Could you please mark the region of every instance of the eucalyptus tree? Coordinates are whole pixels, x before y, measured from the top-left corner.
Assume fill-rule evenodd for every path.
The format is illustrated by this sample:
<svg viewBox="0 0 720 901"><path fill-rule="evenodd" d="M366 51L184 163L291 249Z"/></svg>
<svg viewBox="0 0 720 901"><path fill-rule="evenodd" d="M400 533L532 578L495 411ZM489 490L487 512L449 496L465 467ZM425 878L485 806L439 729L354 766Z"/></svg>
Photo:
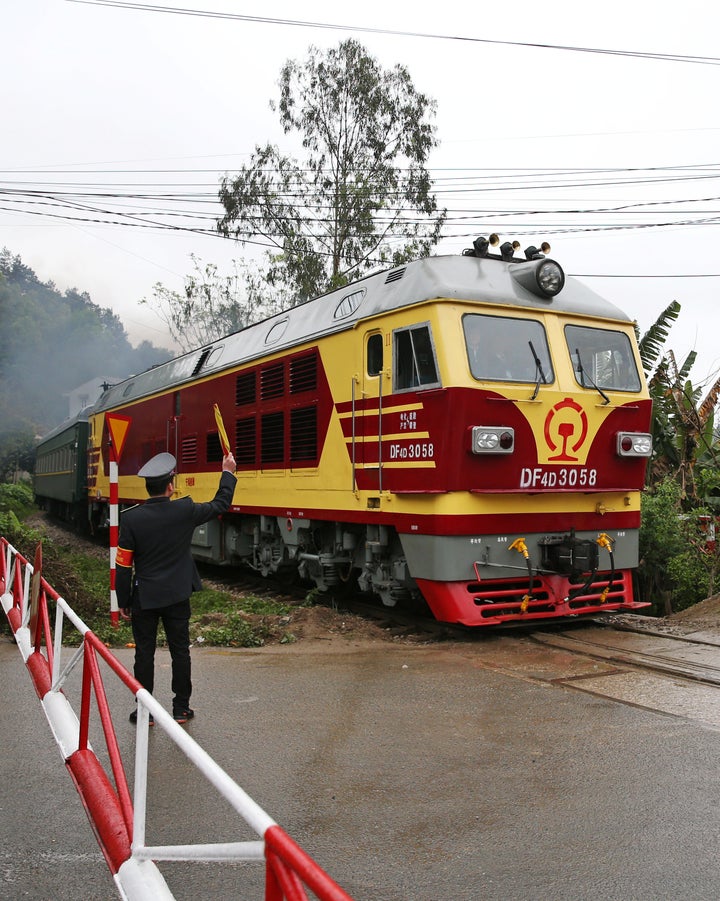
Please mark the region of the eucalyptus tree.
<svg viewBox="0 0 720 901"><path fill-rule="evenodd" d="M435 102L415 88L408 70L400 65L384 70L357 41L350 39L324 52L312 46L304 63L289 60L281 70L279 103L270 105L278 113L284 134L302 150L302 159L297 159L272 145L257 146L248 164L222 180L219 196L226 213L218 221L218 231L239 241L266 245L266 283L283 297L283 304L291 305L350 282L377 265L397 265L428 254L439 239L446 211L439 210L426 163L437 142L434 124Z"/></svg>
<svg viewBox="0 0 720 901"><path fill-rule="evenodd" d="M183 291L176 291L160 283L153 285L152 296L143 298L140 303L149 306L165 323L173 340L184 353L212 342L225 335L239 330L257 320L278 311L272 301L264 298L262 281L249 262L233 260L230 274L221 274L214 263L204 263L192 253L193 272L184 277Z"/></svg>

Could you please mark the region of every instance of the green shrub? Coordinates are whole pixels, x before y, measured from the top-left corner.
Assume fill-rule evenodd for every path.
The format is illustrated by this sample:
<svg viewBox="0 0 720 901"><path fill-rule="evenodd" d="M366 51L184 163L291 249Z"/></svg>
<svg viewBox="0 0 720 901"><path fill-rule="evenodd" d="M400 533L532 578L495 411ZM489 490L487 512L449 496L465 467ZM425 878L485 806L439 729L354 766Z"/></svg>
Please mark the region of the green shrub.
<svg viewBox="0 0 720 901"><path fill-rule="evenodd" d="M35 545L43 538L40 532L22 523L14 510L0 511L0 534L22 554L29 559L33 558Z"/></svg>
<svg viewBox="0 0 720 901"><path fill-rule="evenodd" d="M715 572L718 568L718 554L711 550L706 540L705 521L709 511L704 508L698 508L688 512L683 511L681 488L672 478L667 478L643 494L642 503L642 521L639 540L640 562L638 569L638 599L650 602L652 614L665 615L685 609L707 598L714 589Z"/></svg>
<svg viewBox="0 0 720 901"><path fill-rule="evenodd" d="M284 615L290 611L290 606L271 599L250 595L239 596L220 590L207 588L193 594L191 600L193 615L199 617L207 613L232 612L239 610L249 613L267 615Z"/></svg>
<svg viewBox="0 0 720 901"><path fill-rule="evenodd" d="M57 545L49 538L23 524L20 519L28 499L32 509L32 492L23 485L0 485L0 533L24 556L32 562L37 544L42 541L44 578L60 595L101 641L111 647L121 647L132 643L131 625L120 618L118 628L113 625L110 616L110 586L109 555L87 554ZM269 598L250 595L239 596L209 587L192 595L191 603L191 637L199 642L217 646L259 647L272 636L286 644L296 639L278 625L278 618L287 616L292 607ZM63 638L68 644L77 645L81 639L77 631L66 619ZM159 645L165 644L165 637L161 627L157 636ZM10 630L3 615L0 619L0 630ZM54 610L50 609L51 621L54 622Z"/></svg>
<svg viewBox="0 0 720 901"><path fill-rule="evenodd" d="M21 482L19 483L4 483L0 484L0 514L10 512L14 512L18 518L22 518L28 514L33 508L34 504L34 496L32 488L28 483Z"/></svg>
<svg viewBox="0 0 720 901"><path fill-rule="evenodd" d="M667 574L672 590L672 597L671 601L673 612L677 612L688 608L709 596L709 577L706 567L699 561L696 549L691 547L686 551L671 558L667 565Z"/></svg>
<svg viewBox="0 0 720 901"><path fill-rule="evenodd" d="M198 643L205 643L216 646L254 647L263 646L266 635L263 634L238 612L234 612L224 617L222 622L212 625L205 626L195 623L191 630L191 634Z"/></svg>

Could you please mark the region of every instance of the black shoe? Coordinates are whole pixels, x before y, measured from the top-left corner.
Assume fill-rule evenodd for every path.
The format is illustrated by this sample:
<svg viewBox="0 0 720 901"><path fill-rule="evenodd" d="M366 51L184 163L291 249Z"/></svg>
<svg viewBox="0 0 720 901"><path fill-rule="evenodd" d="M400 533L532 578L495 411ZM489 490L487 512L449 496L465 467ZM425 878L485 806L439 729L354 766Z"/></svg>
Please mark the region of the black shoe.
<svg viewBox="0 0 720 901"><path fill-rule="evenodd" d="M138 714L137 710L133 710L129 716L129 721L133 724L137 724ZM152 726L154 725L154 719L152 713L149 716L149 725Z"/></svg>
<svg viewBox="0 0 720 901"><path fill-rule="evenodd" d="M188 707L183 708L173 708L173 717L176 722L182 724L193 718L195 715L194 711Z"/></svg>

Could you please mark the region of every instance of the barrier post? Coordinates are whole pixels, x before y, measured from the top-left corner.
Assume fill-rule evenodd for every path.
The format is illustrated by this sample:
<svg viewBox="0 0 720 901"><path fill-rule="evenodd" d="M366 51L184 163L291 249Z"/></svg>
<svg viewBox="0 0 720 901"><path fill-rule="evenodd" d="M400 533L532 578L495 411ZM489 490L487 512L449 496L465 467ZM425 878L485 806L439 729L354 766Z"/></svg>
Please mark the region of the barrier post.
<svg viewBox="0 0 720 901"><path fill-rule="evenodd" d="M266 878L264 901L309 901L308 890L320 901L354 901L203 749L139 683L41 575L31 589L32 565L0 536L0 600L67 769L75 785L122 901L172 901L173 896L158 867L158 861L264 861ZM197 843L174 845L146 845L146 824L150 714L154 716L155 730L161 730L255 832L259 840L222 843ZM98 657L134 696L138 706L133 802L99 666ZM109 772L89 742L89 723L94 698L104 737ZM67 663L61 662L63 621L72 624L82 636L82 643ZM66 676L82 661L79 718L66 693ZM36 595L35 635L30 636L31 601L33 591ZM56 603L55 634L51 631L48 604Z"/></svg>
<svg viewBox="0 0 720 901"><path fill-rule="evenodd" d="M119 463L125 441L131 422L131 417L117 414L106 414L106 421L108 432L109 468L109 504L110 526L109 532L110 554L110 615L113 626L117 627L119 623L119 610L116 591L116 566L119 526Z"/></svg>
<svg viewBox="0 0 720 901"><path fill-rule="evenodd" d="M119 524L118 499L118 464L114 457L114 447L111 440L110 445L110 489L109 506L110 522L109 533L110 555L110 615L113 626L118 627L119 623L119 610L116 589L116 563L118 542Z"/></svg>

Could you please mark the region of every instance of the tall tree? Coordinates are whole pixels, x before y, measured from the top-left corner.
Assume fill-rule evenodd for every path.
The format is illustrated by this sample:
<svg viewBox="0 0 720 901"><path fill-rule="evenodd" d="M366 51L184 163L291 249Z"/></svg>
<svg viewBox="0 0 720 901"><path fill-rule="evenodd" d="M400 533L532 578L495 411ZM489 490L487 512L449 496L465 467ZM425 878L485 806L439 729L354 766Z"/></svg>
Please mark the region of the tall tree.
<svg viewBox="0 0 720 901"><path fill-rule="evenodd" d="M311 46L306 62L288 61L281 71L279 104L270 106L278 111L284 133L299 135L305 158L300 163L271 145L257 146L249 164L233 177L223 179L219 196L226 213L218 223L219 232L243 242L260 240L274 248L267 256L266 282L281 295L286 306L347 283L378 264L396 265L428 254L439 239L446 211L439 211L425 162L437 143L434 124L435 102L416 90L407 69L399 65L386 71L352 38L325 52Z"/></svg>
<svg viewBox="0 0 720 901"><path fill-rule="evenodd" d="M173 339L183 351L189 351L236 331L265 316L277 311L275 305L263 300L261 283L251 265L233 261L233 274L221 275L214 263L203 264L196 256L191 254L194 271L186 277L183 293L176 292L159 283L154 286L152 297L142 299L141 303L149 306L166 324Z"/></svg>

